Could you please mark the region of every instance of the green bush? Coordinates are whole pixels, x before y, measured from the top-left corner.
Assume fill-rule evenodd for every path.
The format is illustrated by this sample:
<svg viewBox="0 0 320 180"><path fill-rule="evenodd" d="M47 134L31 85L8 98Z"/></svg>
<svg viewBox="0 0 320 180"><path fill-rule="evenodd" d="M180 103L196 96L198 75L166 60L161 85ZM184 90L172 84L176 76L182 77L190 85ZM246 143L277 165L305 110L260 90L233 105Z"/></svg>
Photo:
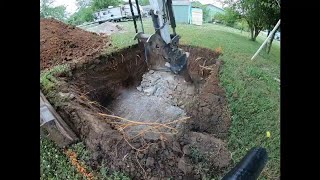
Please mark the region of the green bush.
<svg viewBox="0 0 320 180"><path fill-rule="evenodd" d="M240 19L240 14L239 14L231 9L232 8L225 8L225 13L223 14L219 13L214 16L214 19L219 22L221 22L226 25L232 27L234 27L235 23Z"/></svg>
<svg viewBox="0 0 320 180"><path fill-rule="evenodd" d="M92 7L84 7L86 8L81 8L78 12L74 13L68 20L68 23L74 25L78 25L82 24L86 22L90 22L93 21L94 17L93 15L94 11Z"/></svg>
<svg viewBox="0 0 320 180"><path fill-rule="evenodd" d="M241 19L239 20L238 20L234 23L233 27L242 31L250 32L249 31L249 27L247 22L245 21L247 20Z"/></svg>

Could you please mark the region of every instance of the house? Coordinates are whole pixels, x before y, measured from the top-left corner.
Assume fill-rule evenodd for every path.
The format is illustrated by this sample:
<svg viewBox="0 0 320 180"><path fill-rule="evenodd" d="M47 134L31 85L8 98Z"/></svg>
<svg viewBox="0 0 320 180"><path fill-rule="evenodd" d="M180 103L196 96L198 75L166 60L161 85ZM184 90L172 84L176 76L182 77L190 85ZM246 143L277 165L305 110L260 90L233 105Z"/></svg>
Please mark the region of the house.
<svg viewBox="0 0 320 180"><path fill-rule="evenodd" d="M223 14L225 13L224 9L218 7L212 4L206 4L205 7L206 5L206 9L208 9L209 15L210 16L206 17L205 21L207 22L211 22L213 18L214 19L215 19L215 15L218 14Z"/></svg>
<svg viewBox="0 0 320 180"><path fill-rule="evenodd" d="M190 0L172 0L172 6L175 18L176 23L184 23L188 24L191 23L191 4Z"/></svg>
<svg viewBox="0 0 320 180"><path fill-rule="evenodd" d="M191 24L200 25L204 24L203 23L203 12L201 8L196 8L192 7L191 14Z"/></svg>
<svg viewBox="0 0 320 180"><path fill-rule="evenodd" d="M175 18L176 23L193 24L201 25L202 23L202 15L203 17L202 9L198 8L193 8L190 0L172 0L172 5L173 11ZM141 8L145 11L143 12L149 12L151 8L150 4Z"/></svg>

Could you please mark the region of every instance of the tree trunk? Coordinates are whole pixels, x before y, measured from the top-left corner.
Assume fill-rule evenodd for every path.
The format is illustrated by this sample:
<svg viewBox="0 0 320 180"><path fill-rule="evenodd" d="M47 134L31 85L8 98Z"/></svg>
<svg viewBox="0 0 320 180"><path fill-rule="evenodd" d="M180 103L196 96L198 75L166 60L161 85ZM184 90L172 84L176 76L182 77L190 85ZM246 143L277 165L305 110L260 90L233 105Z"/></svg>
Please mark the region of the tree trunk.
<svg viewBox="0 0 320 180"><path fill-rule="evenodd" d="M272 43L274 39L275 33L273 33L270 38L267 44L267 48L266 51L269 55L271 49Z"/></svg>
<svg viewBox="0 0 320 180"><path fill-rule="evenodd" d="M255 41L254 36L254 28L252 27L250 27L251 36L251 40L254 41Z"/></svg>
<svg viewBox="0 0 320 180"><path fill-rule="evenodd" d="M268 50L268 48L267 48L270 41L270 38L267 43L264 47L263 49L267 52ZM271 30L270 31L271 27L269 26L268 25L268 29L267 38L270 34Z"/></svg>
<svg viewBox="0 0 320 180"><path fill-rule="evenodd" d="M254 24L249 21L248 22L247 20L248 24L250 30L251 36L250 40L255 41L254 33L255 29L255 28Z"/></svg>
<svg viewBox="0 0 320 180"><path fill-rule="evenodd" d="M256 27L255 28L253 41L256 41L256 39L260 32L260 29Z"/></svg>
<svg viewBox="0 0 320 180"><path fill-rule="evenodd" d="M270 33L272 28L271 25L268 25L267 29L268 29L267 37L268 37Z"/></svg>
<svg viewBox="0 0 320 180"><path fill-rule="evenodd" d="M271 49L272 43L274 39L275 34L279 28L279 26L277 29L272 35L269 40L267 44L267 46L266 50L267 54L269 54Z"/></svg>

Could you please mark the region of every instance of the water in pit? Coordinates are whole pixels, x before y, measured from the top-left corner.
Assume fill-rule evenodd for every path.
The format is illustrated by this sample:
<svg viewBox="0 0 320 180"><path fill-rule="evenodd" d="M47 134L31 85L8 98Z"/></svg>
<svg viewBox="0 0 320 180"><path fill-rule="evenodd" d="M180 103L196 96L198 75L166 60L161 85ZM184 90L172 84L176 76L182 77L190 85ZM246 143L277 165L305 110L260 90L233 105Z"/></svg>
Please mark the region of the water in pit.
<svg viewBox="0 0 320 180"><path fill-rule="evenodd" d="M185 82L183 77L174 74L170 72L156 71L151 70L144 74L141 82L138 87L124 90L121 93L113 102L110 107L115 115L131 120L143 122L153 122L164 123L169 122L186 117L186 113L183 109L188 99L192 98L195 89L192 83ZM134 135L146 127L143 125L132 127L128 130L129 135ZM145 133L145 138L154 140L159 138L159 134L155 133ZM175 128L178 128L179 124L177 124Z"/></svg>

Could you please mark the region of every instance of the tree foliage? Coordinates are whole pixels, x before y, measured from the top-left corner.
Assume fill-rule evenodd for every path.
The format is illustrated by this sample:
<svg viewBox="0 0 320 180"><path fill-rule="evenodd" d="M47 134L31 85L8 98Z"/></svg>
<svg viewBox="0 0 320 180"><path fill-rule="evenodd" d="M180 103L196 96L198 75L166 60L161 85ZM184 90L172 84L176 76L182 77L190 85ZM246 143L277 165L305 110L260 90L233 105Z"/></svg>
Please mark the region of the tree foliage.
<svg viewBox="0 0 320 180"><path fill-rule="evenodd" d="M79 9L87 7L91 4L92 0L76 0L76 4L78 8Z"/></svg>
<svg viewBox="0 0 320 180"><path fill-rule="evenodd" d="M255 41L257 36L259 35L260 31L264 29L265 25L263 11L262 1L252 0L240 0L239 6L240 12L246 20L248 23L249 28L251 33L251 40L254 41Z"/></svg>
<svg viewBox="0 0 320 180"><path fill-rule="evenodd" d="M202 9L203 15L203 21L207 22L212 21L212 17L213 18L212 16L211 18L210 11L207 7L208 6L202 5L200 8Z"/></svg>
<svg viewBox="0 0 320 180"><path fill-rule="evenodd" d="M109 6L117 6L119 5L121 1L119 0L77 0L78 11L71 16L68 20L68 23L75 25L79 25L85 22L90 22L94 20L94 13Z"/></svg>
<svg viewBox="0 0 320 180"><path fill-rule="evenodd" d="M89 22L93 21L94 17L93 14L94 12L92 7L84 7L82 8L81 8L68 19L68 23L74 25L79 25L85 22Z"/></svg>
<svg viewBox="0 0 320 180"><path fill-rule="evenodd" d="M138 0L139 5L143 6L151 4L149 2L149 1L150 0Z"/></svg>
<svg viewBox="0 0 320 180"><path fill-rule="evenodd" d="M234 11L240 14L242 18L243 18L247 21L251 34L251 40L255 41L261 30L266 29L266 28L272 26L269 24L274 24L274 19L279 19L281 15L276 13L276 11L280 13L280 9L276 0L227 0L226 2L228 3L232 11Z"/></svg>
<svg viewBox="0 0 320 180"><path fill-rule="evenodd" d="M266 28L268 31L268 36L270 32L274 27L278 21L280 17L280 5L278 1L277 3L277 0L267 0L264 2L265 14L265 22ZM272 44L275 34L274 32L271 37L267 43L266 47L265 49L267 53L270 53L271 48Z"/></svg>
<svg viewBox="0 0 320 180"><path fill-rule="evenodd" d="M240 16L239 12L232 10L234 9L228 8L224 8L225 12L224 14L220 13L219 13L215 16L215 20L216 19L222 22L222 23L228 25L226 26L230 26L233 27L237 21L241 19L241 14Z"/></svg>
<svg viewBox="0 0 320 180"><path fill-rule="evenodd" d="M61 21L65 21L66 19L66 7L64 6L58 6L54 7L52 6L53 0L44 0L40 1L40 17L43 18L54 18Z"/></svg>
<svg viewBox="0 0 320 180"><path fill-rule="evenodd" d="M212 17L210 15L210 11L207 7L207 5L204 5L199 2L199 1L196 1L192 2L192 7L197 8L198 8L202 9L203 17L203 21L208 22L212 20Z"/></svg>
<svg viewBox="0 0 320 180"><path fill-rule="evenodd" d="M100 10L108 7L109 6L117 6L122 2L119 0L92 0L91 7L92 7L94 11Z"/></svg>

